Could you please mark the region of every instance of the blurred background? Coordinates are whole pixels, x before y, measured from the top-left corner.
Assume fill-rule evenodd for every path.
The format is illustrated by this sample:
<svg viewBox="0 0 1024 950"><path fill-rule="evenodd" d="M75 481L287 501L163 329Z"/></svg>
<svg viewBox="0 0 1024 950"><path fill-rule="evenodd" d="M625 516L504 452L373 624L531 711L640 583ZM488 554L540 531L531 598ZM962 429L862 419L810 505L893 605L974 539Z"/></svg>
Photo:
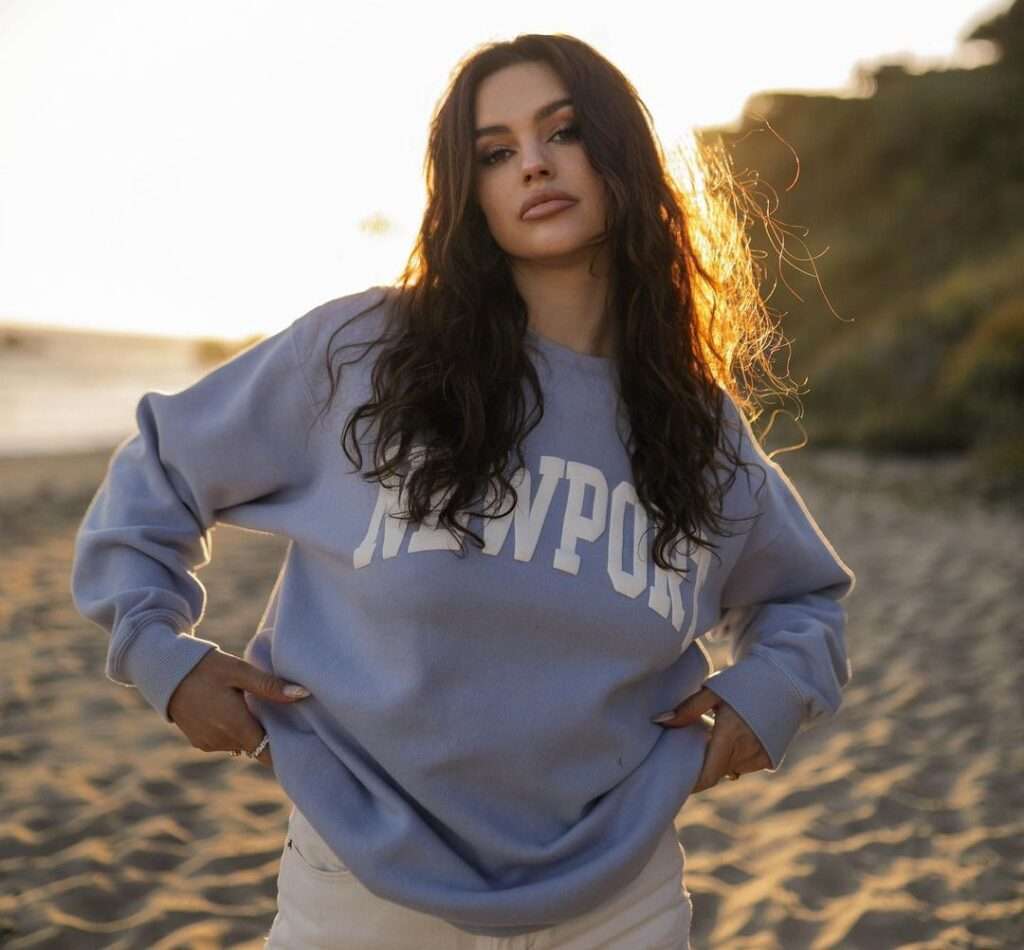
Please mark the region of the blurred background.
<svg viewBox="0 0 1024 950"><path fill-rule="evenodd" d="M276 330L322 301L396 277L411 247L425 199L421 167L430 113L456 60L484 40L529 29L576 32L622 67L651 108L661 140L669 151L692 130L728 146L738 177L757 183L778 220L799 229L806 268L771 267L775 254L762 226L750 234L769 267L764 293L783 316L792 378L806 383L804 424L812 447L846 447L870 453L954 454L971 461L964 487L988 496L1017 499L1024 478L1022 240L1018 225L1024 210L1024 22L1017 4L954 0L929 5L926 16L913 4L782 3L769 16L743 2L631 8L629 18L582 3L566 3L547 18L491 9L446 18L441 31L433 7L402 6L401 30L394 29L393 6L263 2L192 4L7 0L0 13L0 456L104 446L131 431L133 404L146 388L177 389L242 343Z"/></svg>
<svg viewBox="0 0 1024 950"><path fill-rule="evenodd" d="M277 864L289 805L275 779L259 766L195 750L133 691L104 680L105 637L76 614L67 591L73 536L117 443L135 430L134 407L145 390L178 391L239 349L331 298L395 279L411 247L425 200L421 165L430 114L456 62L479 44L523 32L570 32L595 46L629 77L650 109L666 151L696 132L727 147L737 176L757 189L787 232L785 264L763 228L749 235L769 274L763 290L792 344L779 371L802 383L800 428L781 417L769 447L808 445L777 456L859 584L847 602L853 679L839 717L799 737L779 772L753 774L690 798L677 820L695 905L694 947L1024 947L1024 804L1019 717L1024 678L1021 506L1024 470L1024 2L820 2L607 5L566 1L550 11L460 4L115 0L0 0L0 763L0 945L7 947L260 947L275 910ZM282 539L216 527L215 559L200 575L211 597L199 633L240 655L259 618L285 551Z"/></svg>

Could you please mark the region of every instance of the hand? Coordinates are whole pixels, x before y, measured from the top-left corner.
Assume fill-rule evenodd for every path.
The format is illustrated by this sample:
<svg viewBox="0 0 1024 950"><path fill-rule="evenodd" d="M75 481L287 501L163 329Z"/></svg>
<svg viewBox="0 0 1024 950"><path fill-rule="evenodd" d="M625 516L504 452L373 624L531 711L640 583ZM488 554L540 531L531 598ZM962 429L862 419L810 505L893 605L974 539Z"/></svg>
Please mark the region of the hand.
<svg viewBox="0 0 1024 950"><path fill-rule="evenodd" d="M288 696L283 691L288 683L234 655L215 648L210 650L182 680L172 694L168 707L168 714L194 747L203 751L255 750L265 731L260 722L251 713L243 695L244 690L275 702L297 702L306 696ZM269 744L255 761L266 767L274 768Z"/></svg>
<svg viewBox="0 0 1024 950"><path fill-rule="evenodd" d="M699 792L715 786L727 772L739 774L770 768L772 763L761 742L740 715L726 702L707 687L703 687L676 708L674 717L660 724L669 727L684 727L700 720L702 714L712 709L716 711L715 722L705 753L702 770L692 792Z"/></svg>

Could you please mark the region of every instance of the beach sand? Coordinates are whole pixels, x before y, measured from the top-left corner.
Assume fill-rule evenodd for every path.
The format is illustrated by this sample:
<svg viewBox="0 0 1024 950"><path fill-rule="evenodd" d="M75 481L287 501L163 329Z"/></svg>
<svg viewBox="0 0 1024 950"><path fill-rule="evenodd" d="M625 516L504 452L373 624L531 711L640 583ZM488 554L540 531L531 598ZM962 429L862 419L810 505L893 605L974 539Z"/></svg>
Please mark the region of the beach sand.
<svg viewBox="0 0 1024 950"><path fill-rule="evenodd" d="M779 772L751 774L692 796L675 820L687 857L686 881L694 900L693 948L1024 947L1024 747L1020 713L1024 694L1024 576L1020 552L1024 517L1019 511L986 508L957 493L963 476L958 463L874 462L853 453L802 452L779 456L828 538L859 578L848 600L848 646L855 673L838 716L797 736ZM195 750L175 726L164 723L134 690L112 684L103 674L107 642L101 630L78 616L69 595L73 535L109 461L109 451L79 455L0 460L0 819L0 946L7 948L260 948L275 911L276 876L290 803L268 769L248 760ZM214 531L213 562L199 573L209 595L208 612L197 632L239 655L266 602L284 550L284 540L221 526Z"/></svg>

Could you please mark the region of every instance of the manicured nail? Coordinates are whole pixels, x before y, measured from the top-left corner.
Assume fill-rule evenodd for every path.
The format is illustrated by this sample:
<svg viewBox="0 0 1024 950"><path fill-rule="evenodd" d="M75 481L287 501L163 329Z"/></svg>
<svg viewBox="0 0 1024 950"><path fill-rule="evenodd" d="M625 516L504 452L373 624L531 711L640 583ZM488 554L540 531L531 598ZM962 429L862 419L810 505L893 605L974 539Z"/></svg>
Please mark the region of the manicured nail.
<svg viewBox="0 0 1024 950"><path fill-rule="evenodd" d="M651 719L652 723L661 723L669 720L675 717L676 712L673 710L661 714Z"/></svg>
<svg viewBox="0 0 1024 950"><path fill-rule="evenodd" d="M310 691L301 685L291 684L284 687L283 691L285 695L291 698L303 698L310 695Z"/></svg>

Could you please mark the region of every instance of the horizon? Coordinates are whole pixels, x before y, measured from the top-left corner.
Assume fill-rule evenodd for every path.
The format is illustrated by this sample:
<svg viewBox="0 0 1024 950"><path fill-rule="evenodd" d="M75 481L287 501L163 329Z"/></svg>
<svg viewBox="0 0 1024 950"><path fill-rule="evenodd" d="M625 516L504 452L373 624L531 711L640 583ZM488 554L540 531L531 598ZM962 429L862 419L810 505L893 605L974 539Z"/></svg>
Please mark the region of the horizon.
<svg viewBox="0 0 1024 950"><path fill-rule="evenodd" d="M409 9L401 36L392 35L389 9L349 11L320 0L290 9L230 0L215 5L155 6L100 0L86 7L67 0L14 0L0 7L0 131L7 142L0 158L0 257L6 264L0 291L0 324L165 338L237 340L274 331L326 300L396 280L413 245L426 197L421 167L430 115L458 61L486 42L530 31L570 33L591 44L625 73L649 108L666 152L683 147L694 129L735 126L750 98L771 93L843 97L862 95L855 76L885 64L899 64L911 72L983 65L987 43L963 44L959 38L1010 6L1009 0L956 0L923 10L874 2L828 9L831 27L806 45L806 25L822 18L821 4L798 0L775 9L769 27L745 27L745 6L733 0L710 7L664 11L649 0L622 10L597 11L577 0L530 18L508 10L481 11L449 1L445 30L436 29L437 7ZM403 87L390 67L398 60L418 81ZM648 17L662 26L655 32L638 25Z"/></svg>

